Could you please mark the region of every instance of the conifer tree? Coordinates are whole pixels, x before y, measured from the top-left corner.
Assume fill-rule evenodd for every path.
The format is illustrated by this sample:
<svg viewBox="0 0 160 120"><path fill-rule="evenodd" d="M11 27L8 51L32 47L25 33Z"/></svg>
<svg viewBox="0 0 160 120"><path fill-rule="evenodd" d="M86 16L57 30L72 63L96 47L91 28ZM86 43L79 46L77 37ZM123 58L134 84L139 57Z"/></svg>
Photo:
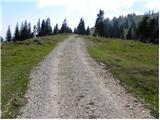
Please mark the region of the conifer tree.
<svg viewBox="0 0 160 120"><path fill-rule="evenodd" d="M37 28L35 24L33 28L33 37L36 38L38 34Z"/></svg>
<svg viewBox="0 0 160 120"><path fill-rule="evenodd" d="M60 33L67 33L68 31L68 26L67 21L68 20L64 19L62 26L60 30Z"/></svg>
<svg viewBox="0 0 160 120"><path fill-rule="evenodd" d="M15 28L14 38L14 42L21 40L20 39L20 35L18 23L17 24Z"/></svg>
<svg viewBox="0 0 160 120"><path fill-rule="evenodd" d="M109 19L107 19L109 18L105 19L103 23L104 29L104 36L107 37L111 37L111 32L110 31L112 30L111 25L111 23Z"/></svg>
<svg viewBox="0 0 160 120"><path fill-rule="evenodd" d="M95 24L95 28L94 35L97 36L95 35L104 36L104 23L103 25L104 19L104 11L102 10L101 9L97 15L96 23Z"/></svg>
<svg viewBox="0 0 160 120"><path fill-rule="evenodd" d="M41 28L39 34L39 36L45 36L46 34L46 23L44 19L43 19L41 24Z"/></svg>
<svg viewBox="0 0 160 120"><path fill-rule="evenodd" d="M119 38L122 38L123 40L124 36L124 29L122 23L119 28L119 32L118 30L119 34Z"/></svg>
<svg viewBox="0 0 160 120"><path fill-rule="evenodd" d="M41 26L40 19L38 19L37 26L37 35L39 36L41 30Z"/></svg>
<svg viewBox="0 0 160 120"><path fill-rule="evenodd" d="M54 35L59 33L59 31L58 24L56 24L54 28L53 33Z"/></svg>
<svg viewBox="0 0 160 120"><path fill-rule="evenodd" d="M79 24L77 28L77 33L81 35L85 35L86 34L85 27L85 23L83 19L84 18L81 18Z"/></svg>
<svg viewBox="0 0 160 120"><path fill-rule="evenodd" d="M0 39L1 37L1 43L5 42L4 41L3 37L1 35Z"/></svg>
<svg viewBox="0 0 160 120"><path fill-rule="evenodd" d="M147 39L150 35L150 31L149 20L149 16L144 16L142 20L139 24L137 33L139 38L140 38L140 41L144 42L148 42L148 39Z"/></svg>
<svg viewBox="0 0 160 120"><path fill-rule="evenodd" d="M131 29L132 31L131 27L128 31L128 32L126 36L127 39L131 39L132 38L131 35L132 37Z"/></svg>
<svg viewBox="0 0 160 120"><path fill-rule="evenodd" d="M112 21L113 21L112 32L112 37L117 38L119 38L120 34L119 36L119 22L117 18L116 20L115 16Z"/></svg>
<svg viewBox="0 0 160 120"><path fill-rule="evenodd" d="M50 21L50 18L47 18L46 23L46 33L47 35L51 35L52 33L52 29Z"/></svg>
<svg viewBox="0 0 160 120"><path fill-rule="evenodd" d="M74 34L77 34L77 28L75 26L74 30Z"/></svg>
<svg viewBox="0 0 160 120"><path fill-rule="evenodd" d="M32 36L31 27L31 23L28 23L27 29L28 27L27 32L27 38L31 38Z"/></svg>
<svg viewBox="0 0 160 120"><path fill-rule="evenodd" d="M137 34L136 36L137 30L136 25L134 21L131 26L132 31L131 32L131 38L133 39L137 39Z"/></svg>
<svg viewBox="0 0 160 120"><path fill-rule="evenodd" d="M8 26L8 29L6 35L6 39L9 43L12 39L11 30L10 31L10 26Z"/></svg>
<svg viewBox="0 0 160 120"><path fill-rule="evenodd" d="M29 37L28 30L28 24L26 19L24 23L24 29L23 27L24 31L24 39L23 40L27 39Z"/></svg>
<svg viewBox="0 0 160 120"><path fill-rule="evenodd" d="M90 33L89 25L86 30L86 35L89 35Z"/></svg>

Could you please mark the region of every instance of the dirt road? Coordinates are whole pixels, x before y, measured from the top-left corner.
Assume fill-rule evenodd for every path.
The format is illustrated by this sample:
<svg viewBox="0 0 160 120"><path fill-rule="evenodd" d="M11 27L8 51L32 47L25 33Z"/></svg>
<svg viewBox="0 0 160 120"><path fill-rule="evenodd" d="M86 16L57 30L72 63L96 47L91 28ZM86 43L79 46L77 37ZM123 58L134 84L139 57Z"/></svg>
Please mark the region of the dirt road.
<svg viewBox="0 0 160 120"><path fill-rule="evenodd" d="M42 61L38 67L33 70L30 76L30 81L27 92L25 96L28 100L27 104L21 108L18 118L107 118L152 118L150 115L149 110L145 109L142 104L129 94L119 85L119 81L114 78L110 73L105 70L103 64L99 65L91 58L89 56L86 50L86 46L84 40L75 36L71 36L60 44Z"/></svg>

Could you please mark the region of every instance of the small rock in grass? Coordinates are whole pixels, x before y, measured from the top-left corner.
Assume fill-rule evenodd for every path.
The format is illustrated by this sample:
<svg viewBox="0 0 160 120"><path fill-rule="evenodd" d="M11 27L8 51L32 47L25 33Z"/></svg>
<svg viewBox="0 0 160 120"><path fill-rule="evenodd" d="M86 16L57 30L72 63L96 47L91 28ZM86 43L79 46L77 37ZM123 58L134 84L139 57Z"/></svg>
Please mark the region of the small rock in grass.
<svg viewBox="0 0 160 120"><path fill-rule="evenodd" d="M26 104L27 103L27 99L25 98L19 97L15 97L12 102L14 102L12 103L16 106L22 106Z"/></svg>

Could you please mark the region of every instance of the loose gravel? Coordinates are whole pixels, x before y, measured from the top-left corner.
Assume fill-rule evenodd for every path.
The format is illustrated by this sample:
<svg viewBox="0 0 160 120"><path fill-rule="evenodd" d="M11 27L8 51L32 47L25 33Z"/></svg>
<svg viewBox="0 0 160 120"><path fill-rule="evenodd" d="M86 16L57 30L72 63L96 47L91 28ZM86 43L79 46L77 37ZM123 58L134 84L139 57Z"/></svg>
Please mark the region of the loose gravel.
<svg viewBox="0 0 160 120"><path fill-rule="evenodd" d="M25 95L28 101L26 105L21 107L20 112L17 118L42 118L40 119L47 118L85 118L89 119L94 118L94 119L99 118L120 118L153 118L150 114L150 110L143 108L144 105L131 95L125 91L123 87L119 84L119 80L117 80L114 76L104 69L105 65L101 63L100 65L92 59L87 52L85 42L80 38L76 36L72 36L67 39L59 44L37 67L33 69L30 76L30 80L27 91Z"/></svg>

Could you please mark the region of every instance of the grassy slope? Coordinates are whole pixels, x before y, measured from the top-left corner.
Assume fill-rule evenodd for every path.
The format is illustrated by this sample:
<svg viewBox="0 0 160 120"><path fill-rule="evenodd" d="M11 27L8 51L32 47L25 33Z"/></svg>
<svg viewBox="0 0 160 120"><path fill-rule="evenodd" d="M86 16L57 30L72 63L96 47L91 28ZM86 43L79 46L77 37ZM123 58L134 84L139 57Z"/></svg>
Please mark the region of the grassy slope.
<svg viewBox="0 0 160 120"><path fill-rule="evenodd" d="M145 106L152 110L151 111L152 115L153 115L158 118L159 110L158 112L159 107L158 106L159 102L158 97L159 86L158 69L158 45L148 44L141 43L137 41L133 41L116 39L94 38L96 37L84 37L88 40L88 50L90 54L92 57L101 61L106 64L109 70L121 81L122 85L124 85L128 92L132 93L133 94L137 97L145 100L148 104Z"/></svg>
<svg viewBox="0 0 160 120"><path fill-rule="evenodd" d="M19 106L14 105L13 99L16 97L23 97L27 86L29 74L32 68L38 64L56 45L59 42L63 40L68 36L65 35L58 35L54 36L42 37L38 39L42 42L42 46L35 43L32 39L21 42L16 43L16 44L11 43L5 44L2 45L2 50L1 59L2 57L1 64L1 71L2 69L1 76L2 74L1 81L2 89L1 93L2 99L2 118L15 118L16 115L18 111Z"/></svg>

